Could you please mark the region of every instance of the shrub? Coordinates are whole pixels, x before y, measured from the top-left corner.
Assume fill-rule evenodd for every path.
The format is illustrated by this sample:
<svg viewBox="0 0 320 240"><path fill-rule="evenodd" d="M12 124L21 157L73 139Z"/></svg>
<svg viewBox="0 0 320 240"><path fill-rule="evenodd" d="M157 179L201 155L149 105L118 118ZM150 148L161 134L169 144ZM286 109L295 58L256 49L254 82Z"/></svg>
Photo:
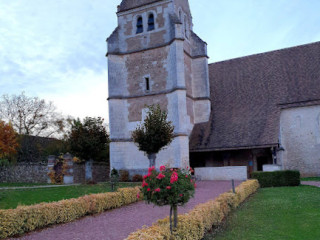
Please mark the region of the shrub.
<svg viewBox="0 0 320 240"><path fill-rule="evenodd" d="M256 172L252 173L252 178L257 179L259 182L262 188L271 187L292 186L299 186L300 184L300 172L298 171L287 170L285 171L265 172Z"/></svg>
<svg viewBox="0 0 320 240"><path fill-rule="evenodd" d="M119 178L120 182L129 182L130 178L129 180L129 172L126 170L121 170L119 171L120 175L120 180Z"/></svg>
<svg viewBox="0 0 320 240"><path fill-rule="evenodd" d="M165 240L163 239L178 240L187 239L198 240L203 239L205 233L213 228L218 227L231 210L235 208L252 194L259 188L259 184L257 180L248 180L236 188L236 194L230 193L232 192L222 194L215 200L211 200L203 204L198 205L188 213L183 215L178 215L178 226L176 230L172 235L170 232L170 221L168 217L158 221L150 227L142 229L130 234L126 240L137 240L141 239L148 240Z"/></svg>
<svg viewBox="0 0 320 240"><path fill-rule="evenodd" d="M87 195L76 199L70 199L49 203L45 203L29 206L20 206L16 209L0 210L0 239L10 237L54 224L64 223L72 221L89 214L93 214L100 213L106 210L117 208L137 201L136 195L141 191L137 188L125 188L121 189L117 192L109 193L104 193Z"/></svg>
<svg viewBox="0 0 320 240"><path fill-rule="evenodd" d="M133 176L132 179L133 182L142 182L143 180L143 179L142 175L137 174Z"/></svg>

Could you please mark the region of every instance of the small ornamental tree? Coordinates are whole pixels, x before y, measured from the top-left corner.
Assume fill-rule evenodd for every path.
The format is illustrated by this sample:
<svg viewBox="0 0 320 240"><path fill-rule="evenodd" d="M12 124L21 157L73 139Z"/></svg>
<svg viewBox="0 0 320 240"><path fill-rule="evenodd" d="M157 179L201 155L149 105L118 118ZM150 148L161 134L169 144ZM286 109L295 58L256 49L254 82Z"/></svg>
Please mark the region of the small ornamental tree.
<svg viewBox="0 0 320 240"><path fill-rule="evenodd" d="M138 146L139 150L145 152L147 155L150 163L150 167L155 166L156 154L165 147L169 145L172 141L174 137L174 127L171 121L167 121L167 112L162 110L159 105L149 105L148 108L147 115L144 121L144 123L137 127L135 131L133 131L132 136L133 140L136 144Z"/></svg>
<svg viewBox="0 0 320 240"><path fill-rule="evenodd" d="M182 206L187 203L194 194L196 185L191 177L192 169L188 168L184 170L178 169L168 169L164 166L160 166L160 172L157 172L154 167L149 168L148 174L143 177L143 184L142 182L141 192L145 201L150 204L151 202L155 205L160 206L170 205L170 229L172 233L172 211L174 216L174 228L178 227L177 226L178 206ZM140 197L138 194L138 198Z"/></svg>
<svg viewBox="0 0 320 240"><path fill-rule="evenodd" d="M1 120L0 121L0 160L8 157L16 153L17 151L18 144L17 139L17 135L12 126L10 123L8 124Z"/></svg>
<svg viewBox="0 0 320 240"><path fill-rule="evenodd" d="M74 120L71 127L71 130L68 137L67 142L70 148L71 153L78 157L76 161L80 162L85 161L86 167L86 181L92 181L92 164L93 160L98 161L109 161L109 136L103 123L103 119L99 117L100 118L93 118L87 117L81 123L80 119Z"/></svg>

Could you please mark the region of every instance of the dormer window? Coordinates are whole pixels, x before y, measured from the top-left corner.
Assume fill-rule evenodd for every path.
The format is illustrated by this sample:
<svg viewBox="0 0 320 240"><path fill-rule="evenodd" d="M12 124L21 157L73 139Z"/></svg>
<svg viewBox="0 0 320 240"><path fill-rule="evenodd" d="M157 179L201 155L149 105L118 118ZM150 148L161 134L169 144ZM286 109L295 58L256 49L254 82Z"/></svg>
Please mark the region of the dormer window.
<svg viewBox="0 0 320 240"><path fill-rule="evenodd" d="M137 28L136 34L142 33L143 31L143 19L140 15L137 19L136 29Z"/></svg>
<svg viewBox="0 0 320 240"><path fill-rule="evenodd" d="M154 15L152 14L150 14L148 18L148 31L151 31L155 29Z"/></svg>

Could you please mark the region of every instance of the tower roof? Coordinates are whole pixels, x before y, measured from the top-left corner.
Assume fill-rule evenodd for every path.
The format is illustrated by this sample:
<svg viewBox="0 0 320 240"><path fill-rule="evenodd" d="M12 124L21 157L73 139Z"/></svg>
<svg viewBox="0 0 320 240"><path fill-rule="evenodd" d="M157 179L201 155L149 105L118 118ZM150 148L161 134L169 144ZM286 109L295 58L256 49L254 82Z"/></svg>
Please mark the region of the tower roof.
<svg viewBox="0 0 320 240"><path fill-rule="evenodd" d="M122 1L119 7L118 12L126 11L131 9L156 2L163 1L161 0L122 0Z"/></svg>

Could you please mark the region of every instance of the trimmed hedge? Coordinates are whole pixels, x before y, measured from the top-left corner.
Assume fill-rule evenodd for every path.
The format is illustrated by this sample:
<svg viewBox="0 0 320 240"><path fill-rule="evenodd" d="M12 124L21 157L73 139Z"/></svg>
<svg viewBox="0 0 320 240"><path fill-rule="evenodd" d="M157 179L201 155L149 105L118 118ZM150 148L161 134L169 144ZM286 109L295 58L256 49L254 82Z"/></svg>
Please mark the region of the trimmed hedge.
<svg viewBox="0 0 320 240"><path fill-rule="evenodd" d="M292 186L299 186L300 184L300 172L298 171L287 170L285 171L265 172L253 172L252 174L252 178L258 180L262 188L271 187Z"/></svg>
<svg viewBox="0 0 320 240"><path fill-rule="evenodd" d="M63 200L61 201L49 203L43 203L30 206L20 206L15 209L4 210L0 210L0 239L21 234L51 225L56 224L70 222L86 215L100 213L106 210L117 208L138 201L136 196L141 190L137 187L135 188L124 188L120 189L116 192L108 193L93 194L74 199Z"/></svg>
<svg viewBox="0 0 320 240"><path fill-rule="evenodd" d="M206 232L220 225L222 221L228 214L231 210L237 207L259 188L259 184L257 180L248 180L236 188L236 194L230 192L221 194L218 198L196 206L193 210L186 214L178 216L178 226L172 236L170 232L169 217L158 221L150 227L142 229L130 234L126 240L162 240L166 239L179 240L186 239L195 240L199 240L203 238Z"/></svg>

